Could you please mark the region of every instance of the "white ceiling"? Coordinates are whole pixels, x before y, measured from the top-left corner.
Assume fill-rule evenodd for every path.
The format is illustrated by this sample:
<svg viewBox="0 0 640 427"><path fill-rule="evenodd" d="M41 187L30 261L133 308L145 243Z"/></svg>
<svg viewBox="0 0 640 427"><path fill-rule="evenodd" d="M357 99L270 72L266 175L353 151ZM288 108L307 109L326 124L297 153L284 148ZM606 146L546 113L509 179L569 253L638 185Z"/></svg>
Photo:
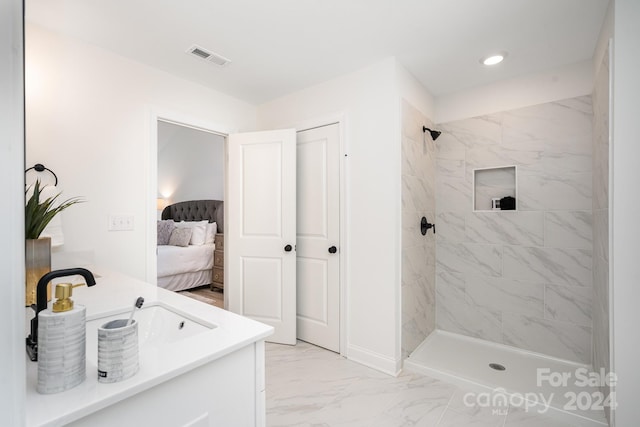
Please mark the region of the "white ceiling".
<svg viewBox="0 0 640 427"><path fill-rule="evenodd" d="M591 59L609 0L95 0L26 0L27 20L81 39L117 53L255 104L261 103L357 69L394 55L435 97L506 79ZM232 65L222 68L187 55L183 52L194 43L233 60ZM479 65L479 58L497 50L506 50L510 54L504 63L494 68Z"/></svg>

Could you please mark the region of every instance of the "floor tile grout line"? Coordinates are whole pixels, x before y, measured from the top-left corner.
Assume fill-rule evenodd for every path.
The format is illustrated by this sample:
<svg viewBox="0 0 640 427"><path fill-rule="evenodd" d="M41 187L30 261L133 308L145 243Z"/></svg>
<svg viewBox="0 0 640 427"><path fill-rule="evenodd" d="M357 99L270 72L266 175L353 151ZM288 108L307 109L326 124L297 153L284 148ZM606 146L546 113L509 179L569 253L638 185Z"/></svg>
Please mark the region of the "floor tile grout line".
<svg viewBox="0 0 640 427"><path fill-rule="evenodd" d="M453 399L459 389L457 386L456 386L452 393L452 394L448 401L444 411L442 413L435 427L438 427L442 421L446 412L448 411L452 401L453 401Z"/></svg>

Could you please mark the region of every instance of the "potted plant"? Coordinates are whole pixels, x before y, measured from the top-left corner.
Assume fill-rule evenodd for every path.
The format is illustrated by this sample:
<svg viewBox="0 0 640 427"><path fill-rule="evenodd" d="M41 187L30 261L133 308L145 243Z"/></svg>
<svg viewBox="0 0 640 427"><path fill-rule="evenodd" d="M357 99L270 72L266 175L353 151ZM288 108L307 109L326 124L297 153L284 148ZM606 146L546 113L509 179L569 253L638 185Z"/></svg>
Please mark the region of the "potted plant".
<svg viewBox="0 0 640 427"><path fill-rule="evenodd" d="M47 237L40 237L46 227L56 215L74 204L84 202L79 197L71 198L57 204L58 195L41 200L42 192L40 181L36 180L35 184L26 191L25 198L33 187L33 192L26 201L25 212L25 233L26 241L25 245L26 253L25 261L26 271L26 307L36 303L36 286L39 279L51 269L51 239ZM48 288L48 300L50 294Z"/></svg>

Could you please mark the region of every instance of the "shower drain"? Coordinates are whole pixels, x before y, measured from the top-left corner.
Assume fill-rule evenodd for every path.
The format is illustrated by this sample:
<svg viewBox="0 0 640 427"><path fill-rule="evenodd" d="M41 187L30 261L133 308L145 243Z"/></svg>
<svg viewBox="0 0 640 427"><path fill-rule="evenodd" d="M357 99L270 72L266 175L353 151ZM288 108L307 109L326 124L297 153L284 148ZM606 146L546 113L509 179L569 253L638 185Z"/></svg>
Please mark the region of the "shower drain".
<svg viewBox="0 0 640 427"><path fill-rule="evenodd" d="M491 368L498 371L505 371L506 369L506 367L504 365L496 363L490 363L489 366Z"/></svg>

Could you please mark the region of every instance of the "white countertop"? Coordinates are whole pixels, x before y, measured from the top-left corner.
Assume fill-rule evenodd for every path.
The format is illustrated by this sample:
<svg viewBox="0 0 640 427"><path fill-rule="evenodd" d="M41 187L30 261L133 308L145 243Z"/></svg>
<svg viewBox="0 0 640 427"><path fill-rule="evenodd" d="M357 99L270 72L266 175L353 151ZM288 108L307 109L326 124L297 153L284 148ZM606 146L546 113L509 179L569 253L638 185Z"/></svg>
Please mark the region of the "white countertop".
<svg viewBox="0 0 640 427"><path fill-rule="evenodd" d="M140 355L140 371L129 379L111 384L97 383L97 363L87 360L87 379L76 387L61 393L46 395L36 392L37 374L37 362L31 362L25 353L27 368L26 418L28 426L64 425L191 370L229 354L252 343L262 340L273 333L272 327L201 302L116 273L109 273L102 277L96 277L97 284L90 288L84 286L73 289L73 300L87 308L87 320L102 317L124 309L130 310L136 298L142 296L145 300L145 305L160 304L172 307L216 326L215 328L192 337L186 338L164 349L161 354ZM27 320L32 317L33 310L27 309ZM67 279L53 282L71 281ZM76 277L72 282L79 282Z"/></svg>

